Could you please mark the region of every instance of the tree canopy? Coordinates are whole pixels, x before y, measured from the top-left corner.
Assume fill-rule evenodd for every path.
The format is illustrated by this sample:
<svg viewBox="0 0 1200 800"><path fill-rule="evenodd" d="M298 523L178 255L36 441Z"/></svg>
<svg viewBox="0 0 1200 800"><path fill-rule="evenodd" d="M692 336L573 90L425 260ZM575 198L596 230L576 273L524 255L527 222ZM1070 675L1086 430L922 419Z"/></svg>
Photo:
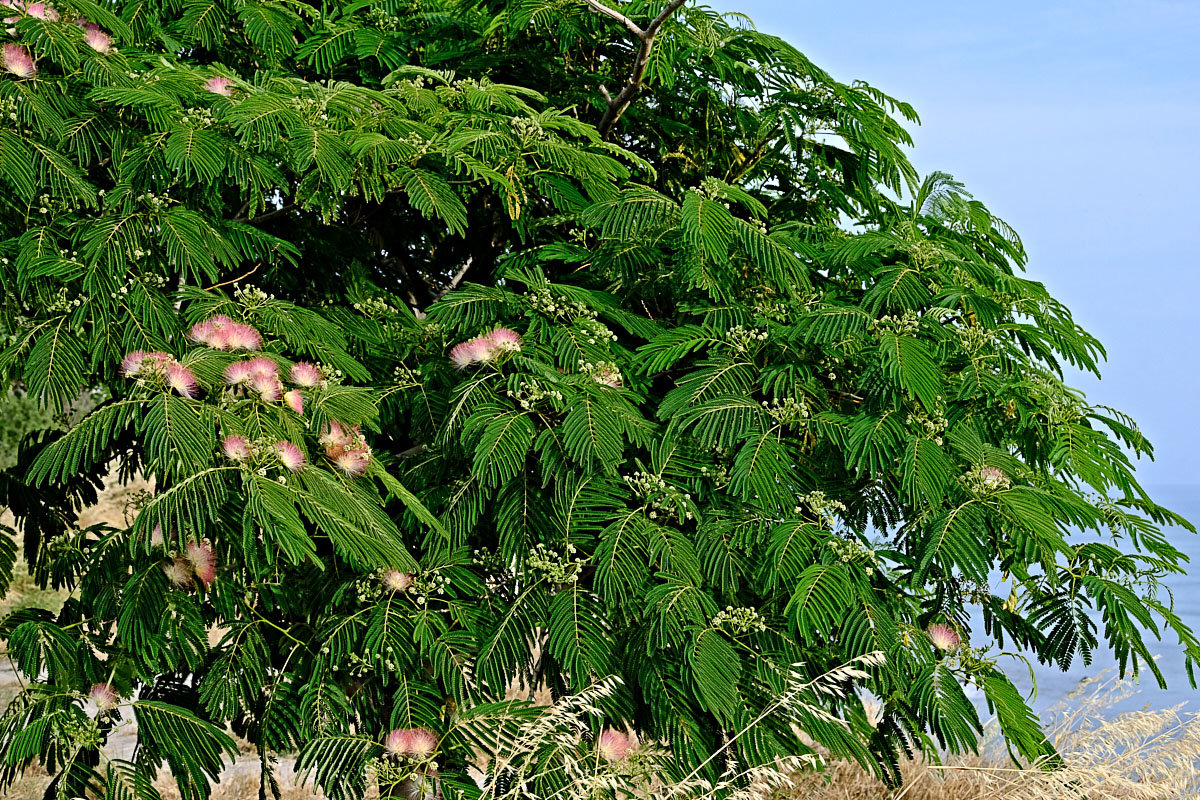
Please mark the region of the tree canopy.
<svg viewBox="0 0 1200 800"><path fill-rule="evenodd" d="M1131 457L1152 453L1133 421L1063 384L1064 365L1096 373L1105 351L1038 282L1027 278L1020 237L947 174L916 175L905 154L915 110L865 83L842 83L744 18L678 0L328 0L64 0L50 4L5 0L0 38L0 193L1 379L60 411L91 390L104 399L81 420L25 436L16 466L0 473L0 501L15 514L32 574L71 593L60 613L25 608L0 621L0 636L27 683L0 720L1 784L43 763L61 797L154 798L153 775L167 767L186 798L203 798L242 735L258 750L267 794L278 753L294 753L331 798L361 796L370 779L449 797L562 792L574 778L562 764L593 748L621 770L630 729L670 776L707 776L814 752L855 759L893 783L905 752L973 749L983 724L964 687L977 687L1019 758L1052 765L1055 751L997 659L1007 651L1064 668L1101 650L1161 681L1146 636L1176 640L1194 669L1200 642L1175 613L1162 581L1182 567L1163 529L1188 523L1154 502L1136 481ZM589 730L543 740L518 760L468 770L528 734L538 709L503 697L514 679L596 703ZM76 514L109 474L154 480L130 519L79 529ZM101 756L108 735L134 720L140 747L130 761ZM0 534L0 589L11 579L18 531ZM796 687L830 673L841 679L795 703Z"/></svg>

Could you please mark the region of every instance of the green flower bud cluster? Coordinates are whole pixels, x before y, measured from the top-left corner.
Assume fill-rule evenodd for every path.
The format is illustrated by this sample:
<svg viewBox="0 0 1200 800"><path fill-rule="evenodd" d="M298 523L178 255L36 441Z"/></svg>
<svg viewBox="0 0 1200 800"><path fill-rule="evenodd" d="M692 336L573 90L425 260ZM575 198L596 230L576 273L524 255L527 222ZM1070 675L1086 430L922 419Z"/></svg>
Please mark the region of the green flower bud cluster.
<svg viewBox="0 0 1200 800"><path fill-rule="evenodd" d="M65 286L57 290L46 302L46 308L48 313L52 314L67 313L82 305L88 298L84 295L80 295L75 293Z"/></svg>
<svg viewBox="0 0 1200 800"><path fill-rule="evenodd" d="M971 325L955 329L961 346L969 354L974 355L987 347L993 337L993 332L979 325Z"/></svg>
<svg viewBox="0 0 1200 800"><path fill-rule="evenodd" d="M918 434L924 438L932 440L939 446L944 443L943 437L949 425L939 398L939 406L931 414L922 409L916 409L908 414L905 421L907 425L918 429Z"/></svg>
<svg viewBox="0 0 1200 800"><path fill-rule="evenodd" d="M885 315L878 318L871 324L870 328L877 337L889 332L899 336L914 336L920 331L921 315L914 311L905 311L901 316Z"/></svg>
<svg viewBox="0 0 1200 800"><path fill-rule="evenodd" d="M719 489L728 485L729 481L728 470L725 465L719 465L715 467L703 466L699 467L699 473L703 479L710 479L714 482L714 486Z"/></svg>
<svg viewBox="0 0 1200 800"><path fill-rule="evenodd" d="M826 545L836 558L837 563L842 564L861 563L866 565L866 573L872 576L879 565L879 560L876 553L856 539L843 538L838 536L834 536L827 540Z"/></svg>
<svg viewBox="0 0 1200 800"><path fill-rule="evenodd" d="M844 513L847 509L846 505L840 501L828 499L824 491L815 490L799 497L801 504L796 506L794 510L794 514L802 514L805 505L815 514L822 524L831 528L835 525L838 513Z"/></svg>
<svg viewBox="0 0 1200 800"><path fill-rule="evenodd" d="M596 319L597 313L582 303L554 297L549 289L537 288L524 295L533 309L547 316L563 319Z"/></svg>
<svg viewBox="0 0 1200 800"><path fill-rule="evenodd" d="M802 396L798 399L790 396L783 399L774 398L769 402L764 400L761 404L768 414L777 424L791 426L801 426L807 424L811 416L811 408L807 399Z"/></svg>
<svg viewBox="0 0 1200 800"><path fill-rule="evenodd" d="M216 120L210 108L204 107L193 107L187 109L185 114L181 120L182 123L192 125L197 128L208 128L215 124Z"/></svg>
<svg viewBox="0 0 1200 800"><path fill-rule="evenodd" d="M418 373L402 365L394 367L392 375L393 385L397 388L414 388L422 385L422 381Z"/></svg>
<svg viewBox="0 0 1200 800"><path fill-rule="evenodd" d="M264 291L252 285L237 286L233 293L236 301L244 307L248 309L253 309L267 305L269 302L275 300L275 296Z"/></svg>
<svg viewBox="0 0 1200 800"><path fill-rule="evenodd" d="M586 562L587 558L574 558L578 548L568 542L561 554L542 543L538 543L528 554L526 564L529 569L542 573L550 583L557 584L575 583L578 579L580 569Z"/></svg>
<svg viewBox="0 0 1200 800"><path fill-rule="evenodd" d="M99 749L104 742L97 721L88 717L67 714L64 719L61 715L56 717L57 721L52 725L52 735L57 742L76 750Z"/></svg>
<svg viewBox="0 0 1200 800"><path fill-rule="evenodd" d="M540 122L535 119L524 117L513 117L510 122L513 133L523 146L533 142L546 139L547 135Z"/></svg>
<svg viewBox="0 0 1200 800"><path fill-rule="evenodd" d="M656 520L661 512L677 513L681 505L692 500L692 496L688 493L683 492L668 484L658 475L639 471L623 478L635 495L644 500L650 508L649 519ZM692 511L685 511L683 518L688 520L692 519Z"/></svg>
<svg viewBox="0 0 1200 800"><path fill-rule="evenodd" d="M409 593L413 595L418 606L425 606L430 598L437 596L444 596L446 588L450 582L449 578L436 571L428 571L413 576L413 582Z"/></svg>
<svg viewBox="0 0 1200 800"><path fill-rule="evenodd" d="M372 297L353 303L353 308L366 316L375 319L387 320L395 318L398 313L396 309L380 297Z"/></svg>
<svg viewBox="0 0 1200 800"><path fill-rule="evenodd" d="M725 337L735 351L742 353L748 353L755 349L762 343L768 341L769 333L766 329L752 330L739 325L731 328L726 332Z"/></svg>
<svg viewBox="0 0 1200 800"><path fill-rule="evenodd" d="M753 608L728 606L710 619L710 626L715 629L723 629L735 636L742 636L765 631L768 627L765 619Z"/></svg>
<svg viewBox="0 0 1200 800"><path fill-rule="evenodd" d="M542 386L538 379L521 380L516 390L506 390L506 394L516 402L522 409L529 410L533 408L539 403L548 399L560 406L564 401L563 395L559 391Z"/></svg>

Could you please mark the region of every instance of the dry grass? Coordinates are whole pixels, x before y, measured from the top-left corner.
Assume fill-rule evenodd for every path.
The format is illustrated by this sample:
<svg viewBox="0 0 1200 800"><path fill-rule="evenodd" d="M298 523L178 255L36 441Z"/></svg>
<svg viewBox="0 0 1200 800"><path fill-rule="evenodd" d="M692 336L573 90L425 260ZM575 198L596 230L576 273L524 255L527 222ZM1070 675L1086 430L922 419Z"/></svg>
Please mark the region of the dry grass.
<svg viewBox="0 0 1200 800"><path fill-rule="evenodd" d="M904 788L893 793L859 767L844 762L832 764L824 775L806 774L793 777L793 787L776 794L776 800L1171 800L1200 797L1200 714L1182 714L1180 708L1142 710L1117 714L1108 713L1121 701L1136 693L1129 683L1102 676L1084 684L1045 716L1048 734L1064 758L1065 768L1052 771L1033 768L1019 769L1011 762L995 730L978 755L946 757L940 765L920 759L903 762Z"/></svg>

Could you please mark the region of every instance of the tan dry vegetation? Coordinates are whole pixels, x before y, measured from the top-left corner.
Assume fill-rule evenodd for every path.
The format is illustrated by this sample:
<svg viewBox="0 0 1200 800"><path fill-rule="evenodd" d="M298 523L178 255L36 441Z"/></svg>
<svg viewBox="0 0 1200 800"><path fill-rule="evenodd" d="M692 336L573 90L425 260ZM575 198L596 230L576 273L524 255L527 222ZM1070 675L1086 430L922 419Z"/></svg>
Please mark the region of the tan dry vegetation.
<svg viewBox="0 0 1200 800"><path fill-rule="evenodd" d="M1010 760L995 729L978 755L947 757L940 765L917 759L903 762L904 788L892 793L858 766L842 762L831 765L825 774L794 775L792 788L777 794L776 800L1178 800L1200 797L1200 714L1183 714L1179 708L1149 709L1112 714L1114 706L1137 693L1130 683L1104 675L1086 682L1047 714L1048 734L1063 756L1065 768L1052 771L1033 768L1019 769Z"/></svg>

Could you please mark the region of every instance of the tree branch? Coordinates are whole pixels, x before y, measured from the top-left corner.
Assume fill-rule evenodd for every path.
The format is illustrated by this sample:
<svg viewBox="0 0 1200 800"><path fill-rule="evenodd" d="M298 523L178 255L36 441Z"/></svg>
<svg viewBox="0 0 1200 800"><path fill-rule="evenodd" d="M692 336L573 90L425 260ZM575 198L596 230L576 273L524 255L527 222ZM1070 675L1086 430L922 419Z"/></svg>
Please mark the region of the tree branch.
<svg viewBox="0 0 1200 800"><path fill-rule="evenodd" d="M465 262L447 285L435 294L434 301L440 300L459 285L472 265L473 261L473 256L468 256Z"/></svg>
<svg viewBox="0 0 1200 800"><path fill-rule="evenodd" d="M601 92L605 100L607 107L597 127L601 137L607 139L613 127L640 92L656 35L666 21L684 4L687 0L671 0L659 15L654 18L644 30L620 13L603 5L596 0L584 0L596 12L621 22L639 42L634 64L626 84L614 98L603 86Z"/></svg>
<svg viewBox="0 0 1200 800"><path fill-rule="evenodd" d="M585 0L586 3L597 13L611 18L621 23L631 34L639 39L644 39L646 34L642 29L631 20L619 12L606 6L595 0Z"/></svg>

